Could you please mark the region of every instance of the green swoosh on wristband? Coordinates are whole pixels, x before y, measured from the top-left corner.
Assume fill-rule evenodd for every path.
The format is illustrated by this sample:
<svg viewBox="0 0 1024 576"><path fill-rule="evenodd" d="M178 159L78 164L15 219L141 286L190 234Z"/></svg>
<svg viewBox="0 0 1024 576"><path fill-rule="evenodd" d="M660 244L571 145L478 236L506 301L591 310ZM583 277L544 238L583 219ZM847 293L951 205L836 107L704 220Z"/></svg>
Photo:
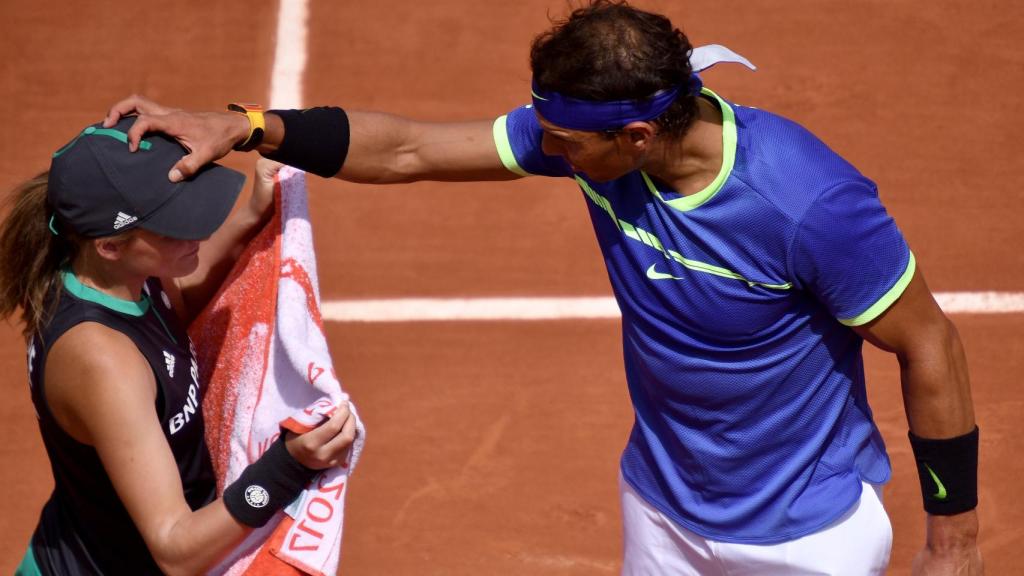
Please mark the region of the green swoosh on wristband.
<svg viewBox="0 0 1024 576"><path fill-rule="evenodd" d="M925 463L925 467L929 473L936 485L938 490L933 496L935 498L939 500L945 500L947 497L947 493L946 489L934 471Z"/></svg>

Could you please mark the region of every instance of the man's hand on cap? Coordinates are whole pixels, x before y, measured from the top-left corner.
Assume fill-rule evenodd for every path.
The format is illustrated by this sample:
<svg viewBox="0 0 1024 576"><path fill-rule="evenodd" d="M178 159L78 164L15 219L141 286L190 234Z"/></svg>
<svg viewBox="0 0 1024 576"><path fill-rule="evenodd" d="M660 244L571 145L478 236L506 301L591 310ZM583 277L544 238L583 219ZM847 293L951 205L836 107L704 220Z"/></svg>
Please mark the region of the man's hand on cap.
<svg viewBox="0 0 1024 576"><path fill-rule="evenodd" d="M143 136L150 132L162 132L177 139L189 152L174 165L168 175L169 180L175 182L191 177L203 166L228 154L236 144L248 137L249 127L247 117L234 113L188 112L163 106L138 95L133 95L117 103L110 109L103 126L113 126L123 115L138 114L138 118L128 133L129 149L136 152Z"/></svg>
<svg viewBox="0 0 1024 576"><path fill-rule="evenodd" d="M161 115L172 111L172 109L156 103L138 94L134 94L113 105L110 109L103 123L104 128L112 128L123 116L148 114Z"/></svg>

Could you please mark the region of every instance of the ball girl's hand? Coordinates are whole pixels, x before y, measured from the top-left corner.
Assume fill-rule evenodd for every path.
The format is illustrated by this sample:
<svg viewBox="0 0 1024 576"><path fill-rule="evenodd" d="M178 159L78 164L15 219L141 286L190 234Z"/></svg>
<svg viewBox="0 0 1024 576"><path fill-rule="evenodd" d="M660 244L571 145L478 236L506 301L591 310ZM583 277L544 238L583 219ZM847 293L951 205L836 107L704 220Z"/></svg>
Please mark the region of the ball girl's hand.
<svg viewBox="0 0 1024 576"><path fill-rule="evenodd" d="M261 157L256 164L254 175L253 192L250 201L250 209L257 215L261 216L269 213L273 205L275 178L284 165Z"/></svg>
<svg viewBox="0 0 1024 576"><path fill-rule="evenodd" d="M308 468L319 470L341 465L346 461L349 449L356 436L356 419L346 402L338 407L330 418L320 426L302 435L297 435L290 432L286 433L285 443L289 452L294 459Z"/></svg>

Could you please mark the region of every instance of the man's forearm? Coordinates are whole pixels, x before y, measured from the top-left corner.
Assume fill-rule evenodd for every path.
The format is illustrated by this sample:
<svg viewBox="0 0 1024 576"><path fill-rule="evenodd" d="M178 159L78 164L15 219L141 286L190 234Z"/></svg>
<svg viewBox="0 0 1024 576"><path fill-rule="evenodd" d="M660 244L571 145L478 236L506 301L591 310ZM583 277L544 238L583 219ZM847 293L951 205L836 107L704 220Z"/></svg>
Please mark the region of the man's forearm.
<svg viewBox="0 0 1024 576"><path fill-rule="evenodd" d="M487 181L515 179L517 175L507 170L499 157L492 132L493 120L450 123L421 122L390 114L375 112L346 111L348 126L348 141L343 165L335 177L352 182L379 184L405 183L423 180L448 181ZM267 113L266 117L266 131L263 142L257 149L263 155L282 161L280 148L286 137L286 124L277 114Z"/></svg>
<svg viewBox="0 0 1024 576"><path fill-rule="evenodd" d="M932 345L915 350L914 356L900 355L901 377L906 413L910 430L916 435L925 438L950 438L968 433L976 426L971 396L966 357L956 328L948 319L942 318L941 324L933 329L934 340Z"/></svg>

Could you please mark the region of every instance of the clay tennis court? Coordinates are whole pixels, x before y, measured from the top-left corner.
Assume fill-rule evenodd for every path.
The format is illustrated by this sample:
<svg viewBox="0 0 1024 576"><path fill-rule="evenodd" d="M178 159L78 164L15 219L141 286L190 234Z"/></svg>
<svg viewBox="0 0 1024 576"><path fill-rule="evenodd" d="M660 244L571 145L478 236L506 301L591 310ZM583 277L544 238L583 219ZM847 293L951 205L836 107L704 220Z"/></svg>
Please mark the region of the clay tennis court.
<svg viewBox="0 0 1024 576"><path fill-rule="evenodd" d="M341 572L347 575L618 574L620 547L616 462L632 421L622 368L618 321L614 319L332 322L326 325L337 371L368 426L368 443L349 492ZM714 2L637 0L636 5L669 14L697 44L724 43L754 61L759 72L723 65L704 75L705 83L730 100L778 112L807 126L875 181L936 292L1024 292L1024 200L1020 94L1024 87L1024 3L988 0L718 0ZM4 106L4 137L0 139L0 186L3 190L47 167L50 154L118 99L135 91L186 109L217 109L234 100L269 103L278 13L277 2L4 1L0 28L0 99ZM535 178L500 184L422 184L374 188L312 178L311 201L323 300L437 298L609 296L611 292L581 195L572 182ZM347 1L309 0L301 92L302 104L334 104L439 120L493 118L528 100L528 45L533 36L566 11L565 0L403 0ZM981 438L981 544L989 575L1019 574L1024 561L1024 508L1016 486L1024 476L1024 441L1018 428L1024 408L1024 313L991 311L953 314L967 348ZM0 357L5 399L0 405L0 574L10 574L21 558L52 483L28 394L24 350L16 326L0 326ZM896 470L884 496L896 532L890 574L909 575L911 559L923 541L924 516L906 434L896 358L867 347L868 390ZM250 173L254 159L235 154L224 163Z"/></svg>

